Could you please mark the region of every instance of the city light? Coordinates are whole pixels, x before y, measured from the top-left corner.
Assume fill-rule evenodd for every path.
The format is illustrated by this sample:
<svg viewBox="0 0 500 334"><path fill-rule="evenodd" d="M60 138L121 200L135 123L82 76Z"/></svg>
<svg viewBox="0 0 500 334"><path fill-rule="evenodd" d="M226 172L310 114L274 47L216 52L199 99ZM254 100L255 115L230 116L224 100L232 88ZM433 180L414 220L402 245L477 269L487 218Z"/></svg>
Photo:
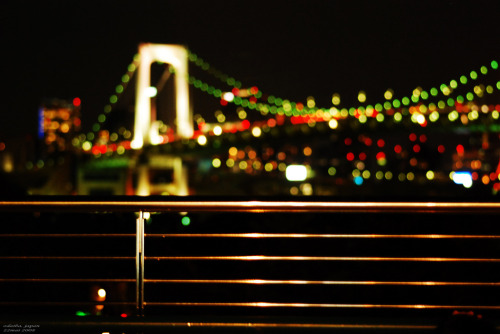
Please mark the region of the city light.
<svg viewBox="0 0 500 334"><path fill-rule="evenodd" d="M252 135L255 137L260 137L262 133L261 129L258 127L254 127L252 130Z"/></svg>
<svg viewBox="0 0 500 334"><path fill-rule="evenodd" d="M232 102L234 101L234 97L235 97L233 93L231 92L225 92L222 96L223 100L227 101L228 102Z"/></svg>
<svg viewBox="0 0 500 334"><path fill-rule="evenodd" d="M466 188L470 188L472 185L473 184L472 175L470 172L453 172L452 175L452 179L456 184L460 184L464 186Z"/></svg>
<svg viewBox="0 0 500 334"><path fill-rule="evenodd" d="M358 94L358 100L360 103L364 103L366 100L366 93L364 91L360 91Z"/></svg>
<svg viewBox="0 0 500 334"><path fill-rule="evenodd" d="M355 184L359 186L363 184L364 180L363 177L358 175L359 176L354 177L354 179L353 179Z"/></svg>
<svg viewBox="0 0 500 334"><path fill-rule="evenodd" d="M338 93L334 93L332 97L332 101L333 105L337 106L339 105L341 101L340 99L340 95Z"/></svg>
<svg viewBox="0 0 500 334"><path fill-rule="evenodd" d="M99 300L104 300L106 296L106 290L101 288L102 289L99 289L97 293L98 295L98 297L102 298Z"/></svg>
<svg viewBox="0 0 500 334"><path fill-rule="evenodd" d="M338 121L335 119L331 119L328 124L331 129L336 129L338 126Z"/></svg>
<svg viewBox="0 0 500 334"><path fill-rule="evenodd" d="M207 143L207 137L204 135L200 135L197 139L198 144L202 146L206 145Z"/></svg>
<svg viewBox="0 0 500 334"><path fill-rule="evenodd" d="M289 181L303 181L307 179L307 170L306 166L302 165L290 165L286 167L286 179Z"/></svg>
<svg viewBox="0 0 500 334"><path fill-rule="evenodd" d="M212 166L215 168L220 168L221 166L221 160L218 158L216 158L212 160Z"/></svg>
<svg viewBox="0 0 500 334"><path fill-rule="evenodd" d="M213 130L214 135L219 136L223 133L223 130L221 126L218 125L214 127Z"/></svg>
<svg viewBox="0 0 500 334"><path fill-rule="evenodd" d="M392 89L388 89L384 94L384 98L387 100L391 100L393 97L393 95L394 93Z"/></svg>

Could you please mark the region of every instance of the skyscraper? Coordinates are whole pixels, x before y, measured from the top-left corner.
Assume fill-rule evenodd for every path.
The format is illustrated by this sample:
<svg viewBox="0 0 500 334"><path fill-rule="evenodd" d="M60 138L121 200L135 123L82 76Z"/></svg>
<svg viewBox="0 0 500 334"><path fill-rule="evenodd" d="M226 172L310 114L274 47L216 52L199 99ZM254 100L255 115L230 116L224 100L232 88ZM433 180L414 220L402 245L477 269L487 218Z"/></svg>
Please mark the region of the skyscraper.
<svg viewBox="0 0 500 334"><path fill-rule="evenodd" d="M43 154L50 154L56 152L61 152L71 150L72 146L72 141L75 135L79 133L81 124L80 113L80 108L81 102L79 98L74 98L71 103L65 100L53 99L45 102L39 109L39 120L38 137L43 142L41 150Z"/></svg>

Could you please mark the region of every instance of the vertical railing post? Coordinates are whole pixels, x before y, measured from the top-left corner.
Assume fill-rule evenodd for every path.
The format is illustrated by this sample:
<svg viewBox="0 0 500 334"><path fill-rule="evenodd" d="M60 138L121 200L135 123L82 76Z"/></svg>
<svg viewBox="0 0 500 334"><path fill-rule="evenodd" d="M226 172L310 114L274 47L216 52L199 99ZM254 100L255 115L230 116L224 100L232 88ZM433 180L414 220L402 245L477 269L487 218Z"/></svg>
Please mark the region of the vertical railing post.
<svg viewBox="0 0 500 334"><path fill-rule="evenodd" d="M144 212L140 210L139 216L136 220L136 310L138 316L144 316L144 224L145 226Z"/></svg>

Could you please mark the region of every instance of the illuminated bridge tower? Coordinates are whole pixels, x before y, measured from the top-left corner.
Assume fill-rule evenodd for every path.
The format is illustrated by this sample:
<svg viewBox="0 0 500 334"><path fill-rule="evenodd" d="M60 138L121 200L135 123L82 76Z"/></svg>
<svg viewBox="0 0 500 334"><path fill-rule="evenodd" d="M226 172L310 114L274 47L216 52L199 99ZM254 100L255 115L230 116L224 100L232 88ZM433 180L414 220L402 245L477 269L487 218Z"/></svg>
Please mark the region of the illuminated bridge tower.
<svg viewBox="0 0 500 334"><path fill-rule="evenodd" d="M157 61L169 64L175 69L176 111L176 123L177 135L183 138L191 138L193 134L192 116L189 104L188 61L188 53L185 47L178 45L168 45L150 44L148 43L139 45L139 50L140 62L138 67L136 95L134 134L132 145L133 149L139 149L146 145L154 143L154 139L158 134L154 132L155 128L151 126L155 119L152 119L151 110L151 98L147 91L151 85L151 67L152 63Z"/></svg>
<svg viewBox="0 0 500 334"><path fill-rule="evenodd" d="M136 93L134 136L131 146L135 149L140 149L146 145L153 145L157 143L158 131L157 127L152 126L156 120L152 114L151 101L151 95L147 92L151 86L151 65L155 62L162 62L171 65L175 71L176 120L176 135L181 138L191 138L193 134L193 127L192 114L189 104L188 59L188 52L185 47L178 45L168 45L143 43L139 47L140 62L138 67ZM156 193L162 193L162 190L175 195L188 195L187 169L184 168L180 157L169 157L149 156L147 163L139 164L136 169L138 182L136 190L136 195L148 195ZM171 182L163 184L151 184L151 174L161 169L172 172Z"/></svg>

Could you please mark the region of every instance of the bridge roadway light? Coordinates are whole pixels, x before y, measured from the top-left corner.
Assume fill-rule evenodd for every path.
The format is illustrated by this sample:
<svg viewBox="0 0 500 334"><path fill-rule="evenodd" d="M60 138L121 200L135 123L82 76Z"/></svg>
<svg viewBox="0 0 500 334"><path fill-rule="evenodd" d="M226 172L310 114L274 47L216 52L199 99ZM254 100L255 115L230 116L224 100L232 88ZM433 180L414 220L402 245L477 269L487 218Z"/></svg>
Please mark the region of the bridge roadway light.
<svg viewBox="0 0 500 334"><path fill-rule="evenodd" d="M164 124L162 122L158 121L151 123L151 125L149 135L150 144L153 145L158 145L163 143L164 142L164 138L159 133L160 131L160 127Z"/></svg>
<svg viewBox="0 0 500 334"><path fill-rule="evenodd" d="M307 170L306 166L302 165L288 165L286 169L285 174L288 181L302 181L306 180L307 176Z"/></svg>
<svg viewBox="0 0 500 334"><path fill-rule="evenodd" d="M148 97L152 98L157 96L157 88L153 86L152 86L145 88L145 93Z"/></svg>

